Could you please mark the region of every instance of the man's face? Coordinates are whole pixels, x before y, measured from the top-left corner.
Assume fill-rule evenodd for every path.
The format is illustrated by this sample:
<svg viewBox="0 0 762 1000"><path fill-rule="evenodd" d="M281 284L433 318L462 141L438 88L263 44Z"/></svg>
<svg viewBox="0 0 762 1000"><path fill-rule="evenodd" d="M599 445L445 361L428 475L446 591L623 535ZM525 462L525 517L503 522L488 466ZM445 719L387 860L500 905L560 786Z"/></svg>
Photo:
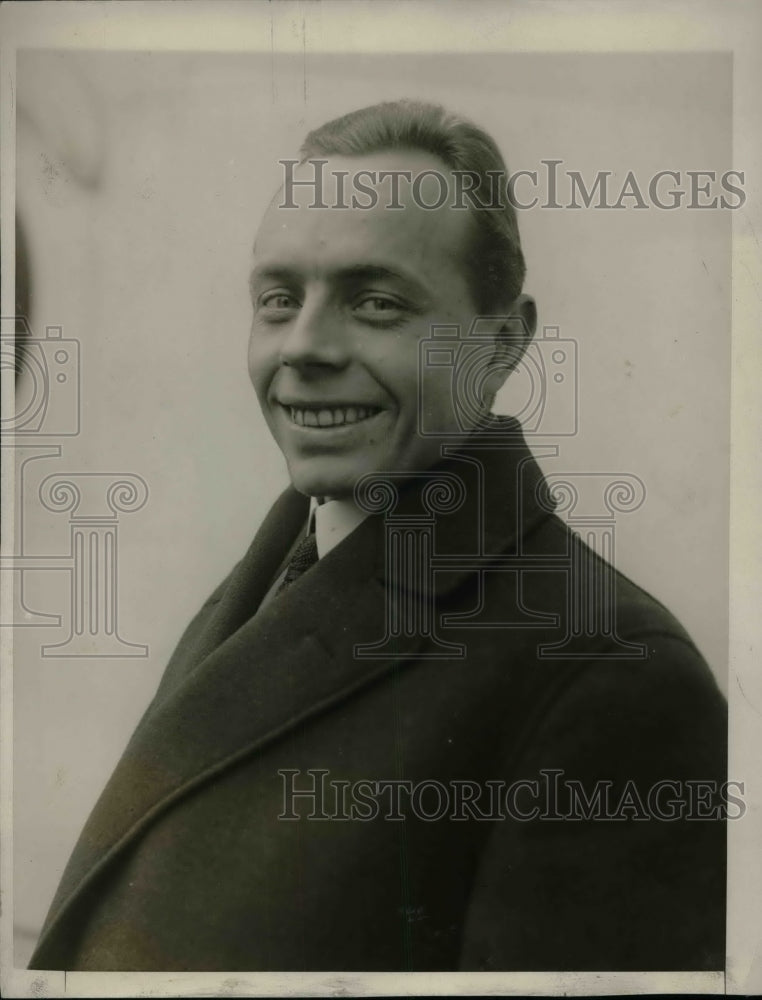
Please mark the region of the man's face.
<svg viewBox="0 0 762 1000"><path fill-rule="evenodd" d="M315 193L307 187L293 187L296 208L279 208L283 198L278 195L267 212L256 239L251 286L254 310L249 349L249 372L267 422L286 459L293 486L304 494L337 498L351 496L358 477L372 471L426 470L439 459L441 440L418 435L419 341L430 336L432 324L459 324L465 335L477 312L467 286L465 264L472 224L468 211L450 209L426 210L411 199L409 183L401 182L401 209L389 209L389 184L379 186L378 204L374 209L310 208ZM327 182L335 171L382 170L446 170L437 158L411 151L389 152L369 156L329 159L323 170ZM437 382L423 388L427 425L450 433L458 431L449 379L438 372ZM313 179L313 166L308 164L296 170L297 179ZM325 184L323 202L335 205L333 185ZM438 187L429 192L424 184L422 199L435 204Z"/></svg>

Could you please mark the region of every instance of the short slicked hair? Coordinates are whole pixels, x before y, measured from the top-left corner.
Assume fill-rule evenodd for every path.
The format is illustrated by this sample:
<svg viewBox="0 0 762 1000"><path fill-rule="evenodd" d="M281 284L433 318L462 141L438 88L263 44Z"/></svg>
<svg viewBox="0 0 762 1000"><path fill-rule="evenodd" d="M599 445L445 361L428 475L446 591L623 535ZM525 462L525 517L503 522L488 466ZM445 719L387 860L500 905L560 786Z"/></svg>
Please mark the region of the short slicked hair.
<svg viewBox="0 0 762 1000"><path fill-rule="evenodd" d="M508 174L505 162L494 140L478 126L434 103L401 100L376 104L339 117L310 132L301 149L302 161L331 155L357 156L390 150L412 149L424 151L438 157L451 170L475 175L477 182L473 190L483 207L469 206L475 222L474 238L465 262L469 277L469 287L476 305L483 313L492 315L505 312L521 292L525 274L525 265L515 211L508 196ZM497 177L499 198L494 198L495 184Z"/></svg>

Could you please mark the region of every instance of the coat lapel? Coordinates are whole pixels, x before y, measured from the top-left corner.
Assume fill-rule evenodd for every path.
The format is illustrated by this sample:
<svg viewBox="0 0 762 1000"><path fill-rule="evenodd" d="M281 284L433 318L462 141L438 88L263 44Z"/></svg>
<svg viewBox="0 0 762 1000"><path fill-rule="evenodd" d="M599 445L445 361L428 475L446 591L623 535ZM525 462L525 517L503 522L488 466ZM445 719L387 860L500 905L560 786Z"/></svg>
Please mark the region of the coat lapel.
<svg viewBox="0 0 762 1000"><path fill-rule="evenodd" d="M240 564L201 636L205 654L191 656L189 668L149 707L84 828L61 883L44 931L47 938L72 902L104 866L164 810L201 783L385 674L404 658L413 656L424 640L410 641L384 659L355 659L354 646L358 641L378 639L384 629L384 588L378 577L378 551L383 542L383 523L371 516L323 559L253 617L252 610L263 596L291 538L281 535L281 545L272 544L269 528ZM289 495L285 500L286 514L299 525L307 507ZM257 567L258 550L263 552L263 567Z"/></svg>
<svg viewBox="0 0 762 1000"><path fill-rule="evenodd" d="M309 499L289 487L278 499L266 517L244 557L234 570L220 599L210 615L202 633L192 650L181 650L187 667L195 667L217 648L252 616L263 598L292 541L306 521L309 505Z"/></svg>

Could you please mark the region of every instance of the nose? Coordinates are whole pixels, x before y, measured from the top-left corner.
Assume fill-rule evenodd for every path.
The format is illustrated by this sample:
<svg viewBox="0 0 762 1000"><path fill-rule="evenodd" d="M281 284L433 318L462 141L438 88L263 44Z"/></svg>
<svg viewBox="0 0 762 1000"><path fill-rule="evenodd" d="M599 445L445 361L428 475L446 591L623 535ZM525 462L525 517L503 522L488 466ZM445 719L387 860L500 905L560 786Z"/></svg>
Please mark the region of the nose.
<svg viewBox="0 0 762 1000"><path fill-rule="evenodd" d="M281 364L303 370L317 368L342 368L349 362L348 343L340 310L333 308L330 302L318 294L312 295L308 294L296 318L288 327L280 347Z"/></svg>

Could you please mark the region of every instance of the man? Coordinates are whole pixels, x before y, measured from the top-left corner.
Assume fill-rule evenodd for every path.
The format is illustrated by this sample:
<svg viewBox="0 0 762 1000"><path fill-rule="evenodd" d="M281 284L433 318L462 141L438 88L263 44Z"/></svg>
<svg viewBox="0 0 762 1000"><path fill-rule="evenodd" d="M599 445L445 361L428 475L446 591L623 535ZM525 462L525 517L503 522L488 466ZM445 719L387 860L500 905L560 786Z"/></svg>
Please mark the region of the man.
<svg viewBox="0 0 762 1000"><path fill-rule="evenodd" d="M524 268L513 209L487 198L496 175L505 187L506 164L485 132L433 105L399 102L358 111L312 132L265 216L254 247L249 369L265 418L286 459L292 485L277 501L243 559L191 622L136 733L82 833L52 907L31 967L114 970L412 970L715 969L724 966L724 833L721 804L725 749L725 707L710 672L681 626L655 600L606 565L561 523L516 422L489 414L495 393L519 363L535 328L535 303L521 292ZM596 593L587 607L608 616L605 628L577 628L580 604ZM440 356L421 366L427 342Z"/></svg>

